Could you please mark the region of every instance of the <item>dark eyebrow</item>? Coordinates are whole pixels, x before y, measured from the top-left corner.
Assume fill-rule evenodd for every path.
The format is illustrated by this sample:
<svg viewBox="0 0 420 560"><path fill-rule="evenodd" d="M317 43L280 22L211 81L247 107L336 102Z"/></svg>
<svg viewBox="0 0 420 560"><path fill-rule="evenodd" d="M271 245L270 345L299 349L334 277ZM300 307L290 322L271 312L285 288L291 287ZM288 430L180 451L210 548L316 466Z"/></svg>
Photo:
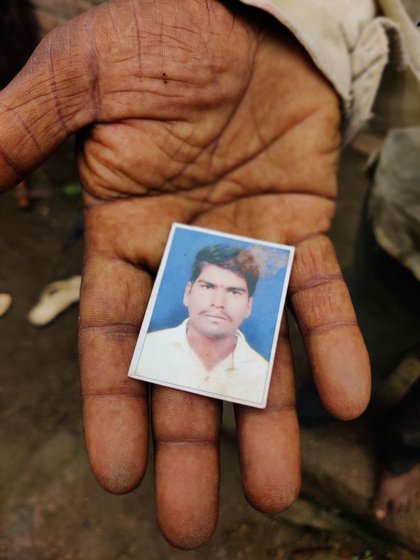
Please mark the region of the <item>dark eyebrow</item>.
<svg viewBox="0 0 420 560"><path fill-rule="evenodd" d="M247 291L245 289L241 287L230 286L226 289L230 292L235 291L239 292L244 293Z"/></svg>
<svg viewBox="0 0 420 560"><path fill-rule="evenodd" d="M234 291L244 293L246 293L247 290L239 286L229 286L226 288L228 292L232 292ZM213 288L217 285L213 283L205 280L206 279L200 279L199 281L198 279L198 284L207 286Z"/></svg>
<svg viewBox="0 0 420 560"><path fill-rule="evenodd" d="M202 280L202 279L198 281L199 284L203 284L210 287L215 287L216 285L212 283L205 280Z"/></svg>

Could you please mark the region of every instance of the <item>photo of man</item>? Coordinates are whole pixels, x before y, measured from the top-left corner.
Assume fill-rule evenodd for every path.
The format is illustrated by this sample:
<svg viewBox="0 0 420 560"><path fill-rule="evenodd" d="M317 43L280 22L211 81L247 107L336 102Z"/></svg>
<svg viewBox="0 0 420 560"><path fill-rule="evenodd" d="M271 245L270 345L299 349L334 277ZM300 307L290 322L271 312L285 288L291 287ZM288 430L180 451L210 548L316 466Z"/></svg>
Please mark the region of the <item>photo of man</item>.
<svg viewBox="0 0 420 560"><path fill-rule="evenodd" d="M203 248L197 255L193 265L191 277L185 288L183 302L190 316L177 327L149 333L146 337L141 359L140 373L154 379L169 380L177 384L203 390L214 395L227 395L248 400L255 395L255 391L259 386L262 391L268 368L268 363L263 357L250 347L239 328L242 323L252 313L252 298L259 275L258 267L251 253L240 248L223 244Z"/></svg>
<svg viewBox="0 0 420 560"><path fill-rule="evenodd" d="M168 327L164 324L157 328L152 316L160 313L154 309L149 318L147 331L139 338L138 359L133 359L130 375L144 380L209 396L256 406L264 406L269 381L270 363L247 339L241 327L252 314L256 314L254 298L255 291L261 277L261 271L256 252L249 249L246 244L229 242L229 236L220 235L221 240L211 238L212 244L204 244L189 257L189 270L182 285L174 283L175 272L182 268L178 261L178 267L172 266L165 282L166 295L159 307L168 315L168 307L173 308L178 321L169 315L173 326ZM271 351L279 311L275 309L271 319L271 325L267 325L262 315L255 323L266 329L266 337ZM176 314L176 310L181 302L184 315ZM282 285L277 290L277 301L281 300ZM178 260L186 254L184 249L177 253Z"/></svg>

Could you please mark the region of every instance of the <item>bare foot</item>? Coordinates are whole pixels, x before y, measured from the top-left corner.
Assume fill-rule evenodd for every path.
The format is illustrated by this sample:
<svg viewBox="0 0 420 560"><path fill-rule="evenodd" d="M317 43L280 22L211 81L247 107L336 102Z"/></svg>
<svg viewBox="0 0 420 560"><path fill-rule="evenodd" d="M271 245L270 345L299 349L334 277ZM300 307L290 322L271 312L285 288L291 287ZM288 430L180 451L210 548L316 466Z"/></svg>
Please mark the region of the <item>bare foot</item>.
<svg viewBox="0 0 420 560"><path fill-rule="evenodd" d="M396 475L387 471L383 471L379 481L378 486L374 500L374 510L375 516L379 519L383 519L392 513L404 513L413 508L416 503L419 503L420 493L420 465L416 465L415 467L406 473L400 475Z"/></svg>

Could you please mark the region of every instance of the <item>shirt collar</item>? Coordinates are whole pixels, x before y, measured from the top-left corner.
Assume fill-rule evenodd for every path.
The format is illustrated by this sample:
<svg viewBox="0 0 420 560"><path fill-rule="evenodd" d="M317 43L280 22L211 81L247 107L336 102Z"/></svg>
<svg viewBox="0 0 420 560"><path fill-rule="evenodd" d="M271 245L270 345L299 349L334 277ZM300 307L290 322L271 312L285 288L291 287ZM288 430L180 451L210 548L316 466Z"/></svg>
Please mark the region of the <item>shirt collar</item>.
<svg viewBox="0 0 420 560"><path fill-rule="evenodd" d="M216 366L215 365L216 369L221 364L227 360L231 360L229 369L235 370L239 365L242 356L247 344L245 337L241 331L238 328L235 333L236 339L236 345L232 353L228 355L225 359ZM187 336L187 329L189 320L188 316L179 326L180 334L182 343L188 350L191 354L195 355L192 349L189 344Z"/></svg>

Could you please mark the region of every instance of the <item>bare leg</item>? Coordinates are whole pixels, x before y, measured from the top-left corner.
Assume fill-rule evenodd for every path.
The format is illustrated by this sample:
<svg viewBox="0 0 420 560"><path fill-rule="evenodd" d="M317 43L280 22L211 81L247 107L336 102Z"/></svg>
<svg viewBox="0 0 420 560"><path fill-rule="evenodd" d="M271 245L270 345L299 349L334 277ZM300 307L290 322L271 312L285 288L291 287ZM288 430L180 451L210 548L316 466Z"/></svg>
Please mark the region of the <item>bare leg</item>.
<svg viewBox="0 0 420 560"><path fill-rule="evenodd" d="M413 508L419 500L420 494L420 420L419 416L420 404L420 378L419 376L398 404L388 412L383 422L379 439L379 459L382 470L379 478L373 505L376 518L383 519L392 513L404 513Z"/></svg>

